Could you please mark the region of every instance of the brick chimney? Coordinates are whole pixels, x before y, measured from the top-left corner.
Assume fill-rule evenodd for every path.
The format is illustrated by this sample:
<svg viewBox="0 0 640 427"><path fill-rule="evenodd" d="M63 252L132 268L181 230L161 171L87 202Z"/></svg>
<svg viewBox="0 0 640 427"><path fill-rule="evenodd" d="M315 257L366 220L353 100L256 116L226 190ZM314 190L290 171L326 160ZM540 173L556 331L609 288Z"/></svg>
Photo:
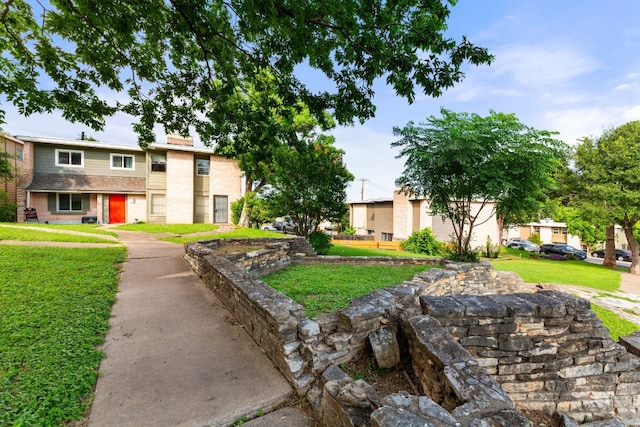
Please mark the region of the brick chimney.
<svg viewBox="0 0 640 427"><path fill-rule="evenodd" d="M183 137L179 135L168 135L167 138L167 144L186 146L193 146L193 138L191 137Z"/></svg>

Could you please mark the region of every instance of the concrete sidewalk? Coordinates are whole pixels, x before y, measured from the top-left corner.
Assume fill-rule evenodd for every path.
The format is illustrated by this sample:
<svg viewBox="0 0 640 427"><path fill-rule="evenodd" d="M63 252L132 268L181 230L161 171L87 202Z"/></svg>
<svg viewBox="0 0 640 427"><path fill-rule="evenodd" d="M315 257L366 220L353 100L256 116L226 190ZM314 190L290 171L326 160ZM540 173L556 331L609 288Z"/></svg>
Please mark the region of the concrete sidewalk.
<svg viewBox="0 0 640 427"><path fill-rule="evenodd" d="M182 257L185 249L180 245L156 240L153 235L115 230L130 252L121 276L117 300L112 310L111 327L102 350L107 354L100 367L100 373L89 421L90 427L115 426L227 426L242 417L255 415L259 411L267 411L285 400L293 389L243 329L190 269ZM300 426L311 425L302 412L288 410L283 416L270 418L273 426Z"/></svg>

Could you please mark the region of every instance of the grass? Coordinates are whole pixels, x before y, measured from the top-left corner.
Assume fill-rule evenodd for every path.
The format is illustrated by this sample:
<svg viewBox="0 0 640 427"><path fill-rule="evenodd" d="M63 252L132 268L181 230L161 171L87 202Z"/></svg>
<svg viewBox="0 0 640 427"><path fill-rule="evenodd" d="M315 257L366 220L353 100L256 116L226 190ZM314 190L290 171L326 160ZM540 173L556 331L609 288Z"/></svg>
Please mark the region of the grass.
<svg viewBox="0 0 640 427"><path fill-rule="evenodd" d="M235 231L217 233L213 233L210 235L188 236L165 237L160 239L176 243L182 244L194 241L214 239L241 238L278 238L293 237L290 235L258 229L241 227L236 227Z"/></svg>
<svg viewBox="0 0 640 427"><path fill-rule="evenodd" d="M592 303L591 308L603 323L605 327L609 328L610 336L616 341L618 341L620 336L625 336L630 335L635 332L640 331L640 326L620 317L615 313L596 304Z"/></svg>
<svg viewBox="0 0 640 427"><path fill-rule="evenodd" d="M119 242L98 237L70 234L55 232L48 232L40 228L36 227L20 228L0 226L0 240L31 241L65 242L86 243L100 243L119 244Z"/></svg>
<svg viewBox="0 0 640 427"><path fill-rule="evenodd" d="M314 318L347 306L351 299L363 296L375 290L390 286L397 285L406 280L410 279L419 272L427 270L432 267L426 266L364 266L342 265L312 265L308 266L292 266L269 275L261 279L275 289L283 293L305 307L305 312L309 318Z"/></svg>
<svg viewBox="0 0 640 427"><path fill-rule="evenodd" d="M124 247L102 248L67 248L29 247L6 245L0 251L0 352L0 425L9 426L45 425L49 426L62 425L65 421L81 419L92 399L93 388L97 379L99 362L103 356L95 347L103 343L118 282L119 264L124 261L127 252Z"/></svg>
<svg viewBox="0 0 640 427"><path fill-rule="evenodd" d="M491 263L497 271L514 271L527 283L552 283L566 285L578 285L609 292L615 291L619 288L621 277L618 271L605 268L599 265L587 263L583 261L557 261L541 259L523 259L519 260L504 260L492 261Z"/></svg>
<svg viewBox="0 0 640 427"><path fill-rule="evenodd" d="M117 237L117 234L112 231L105 229L99 228L103 226L100 224L55 224L33 223L4 223L4 225L16 226L17 225L21 227L48 228L60 230L64 230L77 231L86 233L108 235L112 236Z"/></svg>
<svg viewBox="0 0 640 427"><path fill-rule="evenodd" d="M114 228L119 230L143 232L155 234L164 233L170 233L179 235L218 230L219 226L214 224L204 224L200 223L196 224L157 224L139 223L137 224L125 224L114 227Z"/></svg>
<svg viewBox="0 0 640 427"><path fill-rule="evenodd" d="M377 249L361 248L341 245L333 244L330 249L328 255L341 256L357 256L380 257L401 257L422 258L426 258L430 256L419 254L411 252L382 249Z"/></svg>

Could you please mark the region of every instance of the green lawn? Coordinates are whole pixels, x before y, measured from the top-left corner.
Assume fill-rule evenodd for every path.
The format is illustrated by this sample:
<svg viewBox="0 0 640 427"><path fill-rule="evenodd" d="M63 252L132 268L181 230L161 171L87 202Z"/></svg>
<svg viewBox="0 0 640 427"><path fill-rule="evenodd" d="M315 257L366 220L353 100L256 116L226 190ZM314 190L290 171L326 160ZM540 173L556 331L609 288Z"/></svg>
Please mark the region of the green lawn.
<svg viewBox="0 0 640 427"><path fill-rule="evenodd" d="M377 289L395 285L410 279L419 272L433 267L425 266L364 266L342 265L309 265L307 266L291 266L262 278L263 281L305 307L305 312L309 318L314 318L347 306L351 299L365 295Z"/></svg>
<svg viewBox="0 0 640 427"><path fill-rule="evenodd" d="M542 259L530 259L524 258L516 260L502 260L490 261L497 271L512 271L518 273L526 283L550 283L583 286L605 291L616 291L620 285L620 272L596 264L592 264L582 261L557 261Z"/></svg>
<svg viewBox="0 0 640 427"><path fill-rule="evenodd" d="M129 231L135 231L155 234L164 233L170 233L179 235L204 232L217 230L220 226L212 224L157 224L139 223L137 224L125 224L114 227L115 229Z"/></svg>
<svg viewBox="0 0 640 427"><path fill-rule="evenodd" d="M117 237L117 234L112 231L105 229L99 228L103 226L100 224L55 224L33 223L5 223L3 224L24 227L44 228L48 228L60 230L66 230L77 231L87 233L107 235Z"/></svg>
<svg viewBox="0 0 640 427"><path fill-rule="evenodd" d="M194 241L215 239L238 238L278 238L293 237L290 235L258 229L241 227L237 227L234 231L229 232L213 233L209 235L189 236L181 236L160 238L163 240L170 241L176 243L183 244Z"/></svg>
<svg viewBox="0 0 640 427"><path fill-rule="evenodd" d="M91 401L102 353L95 348L103 343L118 282L120 265L125 259L126 251L124 247L102 248L72 248L30 247L6 245L0 249L0 350L0 426L61 426L65 421L81 419Z"/></svg>
<svg viewBox="0 0 640 427"><path fill-rule="evenodd" d="M117 241L95 237L70 234L55 232L48 232L38 227L18 228L12 227L0 226L0 240L33 241L65 242L86 243L100 243L119 244L119 242ZM93 232L91 228L87 228L87 232Z"/></svg>
<svg viewBox="0 0 640 427"><path fill-rule="evenodd" d="M348 246L333 244L330 249L328 255L343 256L367 256L371 257L375 256L380 257L399 257L422 258L426 258L428 256L411 252L380 249L376 249L360 248Z"/></svg>
<svg viewBox="0 0 640 427"><path fill-rule="evenodd" d="M611 337L618 342L620 336L626 336L640 330L640 326L620 317L612 311L608 310L603 307L593 303L592 302L591 307L598 317L609 330Z"/></svg>

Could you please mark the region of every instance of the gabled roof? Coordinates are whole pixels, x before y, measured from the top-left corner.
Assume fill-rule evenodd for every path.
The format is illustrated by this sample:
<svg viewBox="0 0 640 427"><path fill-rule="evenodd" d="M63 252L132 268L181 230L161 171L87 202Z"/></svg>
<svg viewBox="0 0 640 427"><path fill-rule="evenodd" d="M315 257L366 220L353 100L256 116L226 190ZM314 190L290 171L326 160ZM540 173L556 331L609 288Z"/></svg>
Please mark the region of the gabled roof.
<svg viewBox="0 0 640 427"><path fill-rule="evenodd" d="M146 184L145 177L127 177L105 176L92 176L72 174L34 174L31 184L25 189L29 191L54 192L73 192L96 193L126 193L145 194L146 190Z"/></svg>

